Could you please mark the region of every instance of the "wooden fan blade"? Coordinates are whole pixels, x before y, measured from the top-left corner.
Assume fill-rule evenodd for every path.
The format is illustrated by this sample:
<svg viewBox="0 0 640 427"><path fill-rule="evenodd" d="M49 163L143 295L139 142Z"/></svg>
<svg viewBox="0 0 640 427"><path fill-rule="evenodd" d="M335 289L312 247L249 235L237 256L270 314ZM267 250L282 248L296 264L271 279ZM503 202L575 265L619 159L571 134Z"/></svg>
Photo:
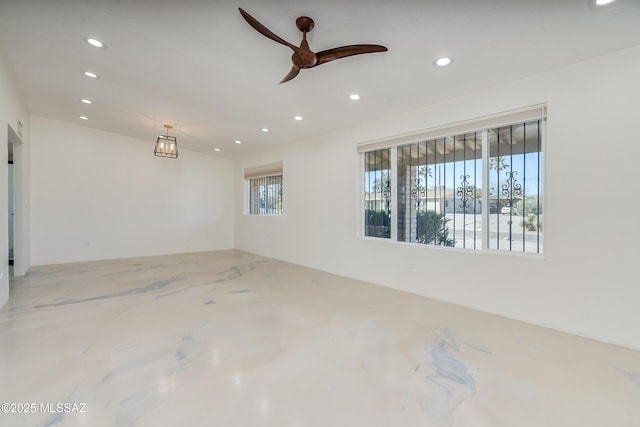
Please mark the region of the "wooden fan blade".
<svg viewBox="0 0 640 427"><path fill-rule="evenodd" d="M285 82L289 81L296 77L299 74L300 70L301 69L294 65L289 72L283 79L280 83L281 84Z"/></svg>
<svg viewBox="0 0 640 427"><path fill-rule="evenodd" d="M240 13L247 22L256 30L264 36L286 46L287 46L294 50L294 52L297 52L299 48L297 46L293 45L275 34L245 11L241 8L239 8Z"/></svg>
<svg viewBox="0 0 640 427"><path fill-rule="evenodd" d="M339 47L322 51L317 53L317 61L316 66L325 63L350 56L378 52L384 52L388 50L385 46L369 44L361 44L357 45L351 45Z"/></svg>

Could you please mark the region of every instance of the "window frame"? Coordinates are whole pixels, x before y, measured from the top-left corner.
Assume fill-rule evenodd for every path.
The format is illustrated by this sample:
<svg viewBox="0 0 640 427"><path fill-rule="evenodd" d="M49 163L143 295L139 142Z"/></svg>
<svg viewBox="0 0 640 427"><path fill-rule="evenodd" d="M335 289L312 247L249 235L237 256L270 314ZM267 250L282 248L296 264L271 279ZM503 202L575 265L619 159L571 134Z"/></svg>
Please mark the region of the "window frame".
<svg viewBox="0 0 640 427"><path fill-rule="evenodd" d="M244 202L244 214L251 216L282 216L284 212L283 201L284 183L283 162L280 161L269 164L246 168L244 172ZM267 180L270 178L280 178L275 181L271 183L265 181L265 185L279 185L279 191L276 197L276 204L280 204L280 208L278 212L252 212L252 181L259 180Z"/></svg>
<svg viewBox="0 0 640 427"><path fill-rule="evenodd" d="M479 254L494 254L543 258L547 248L545 232L539 231L536 251L496 248L491 247L489 220L490 215L489 176L489 159L490 151L488 136L490 130L507 126L523 124L539 120L539 151L537 151L539 158L539 175L538 202L542 209L537 215L540 220L544 215L546 203L546 143L547 107L544 103L447 125L361 143L357 145L360 171L358 181L359 201L358 236L366 240L409 245L439 250L451 250ZM398 165L398 147L423 141L456 136L481 131L483 140L481 163L483 185L481 199L482 242L478 248L452 247L398 240ZM392 183L390 233L390 238L365 235L364 207L365 203L365 171L364 152L390 148L391 166L390 175Z"/></svg>

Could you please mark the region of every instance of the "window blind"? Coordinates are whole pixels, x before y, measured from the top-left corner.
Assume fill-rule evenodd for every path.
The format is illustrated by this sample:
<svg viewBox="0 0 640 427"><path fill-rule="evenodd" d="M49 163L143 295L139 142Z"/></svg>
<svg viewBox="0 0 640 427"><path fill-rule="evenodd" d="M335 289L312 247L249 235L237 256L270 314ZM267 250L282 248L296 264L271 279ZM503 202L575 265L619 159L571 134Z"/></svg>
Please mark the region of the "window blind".
<svg viewBox="0 0 640 427"><path fill-rule="evenodd" d="M460 122L448 124L432 128L404 134L361 143L357 145L357 152L362 153L379 149L392 147L423 140L427 140L440 138L451 135L455 135L469 133L485 129L498 127L516 122L526 122L540 119L546 117L546 104L539 104L531 106L496 114Z"/></svg>

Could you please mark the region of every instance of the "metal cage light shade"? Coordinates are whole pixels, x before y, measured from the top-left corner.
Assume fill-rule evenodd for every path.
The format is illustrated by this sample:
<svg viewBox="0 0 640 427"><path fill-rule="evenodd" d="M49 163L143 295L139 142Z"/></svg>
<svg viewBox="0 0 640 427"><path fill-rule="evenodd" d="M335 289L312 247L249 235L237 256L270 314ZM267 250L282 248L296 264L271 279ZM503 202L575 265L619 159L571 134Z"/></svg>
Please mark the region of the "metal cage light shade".
<svg viewBox="0 0 640 427"><path fill-rule="evenodd" d="M154 153L155 156L173 158L177 158L178 156L177 138L173 136L168 136L169 129L173 129L173 126L169 124L162 125L166 128L166 135L157 135Z"/></svg>

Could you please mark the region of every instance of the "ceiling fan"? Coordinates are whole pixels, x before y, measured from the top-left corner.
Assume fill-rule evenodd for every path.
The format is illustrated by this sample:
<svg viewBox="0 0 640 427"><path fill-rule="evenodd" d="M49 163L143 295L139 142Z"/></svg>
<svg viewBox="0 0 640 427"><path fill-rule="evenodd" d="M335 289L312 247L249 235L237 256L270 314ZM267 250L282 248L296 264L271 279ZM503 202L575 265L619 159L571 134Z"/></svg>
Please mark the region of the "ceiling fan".
<svg viewBox="0 0 640 427"><path fill-rule="evenodd" d="M306 34L314 28L314 20L305 16L298 17L295 24L304 35L299 47L288 42L275 34L241 8L239 8L240 13L249 24L260 33L266 37L291 48L294 52L291 58L293 66L289 72L280 83L290 81L298 75L301 69L308 68L312 68L325 63L350 56L369 53L384 52L388 50L385 46L370 44L360 44L343 46L318 52L312 52L306 39Z"/></svg>

